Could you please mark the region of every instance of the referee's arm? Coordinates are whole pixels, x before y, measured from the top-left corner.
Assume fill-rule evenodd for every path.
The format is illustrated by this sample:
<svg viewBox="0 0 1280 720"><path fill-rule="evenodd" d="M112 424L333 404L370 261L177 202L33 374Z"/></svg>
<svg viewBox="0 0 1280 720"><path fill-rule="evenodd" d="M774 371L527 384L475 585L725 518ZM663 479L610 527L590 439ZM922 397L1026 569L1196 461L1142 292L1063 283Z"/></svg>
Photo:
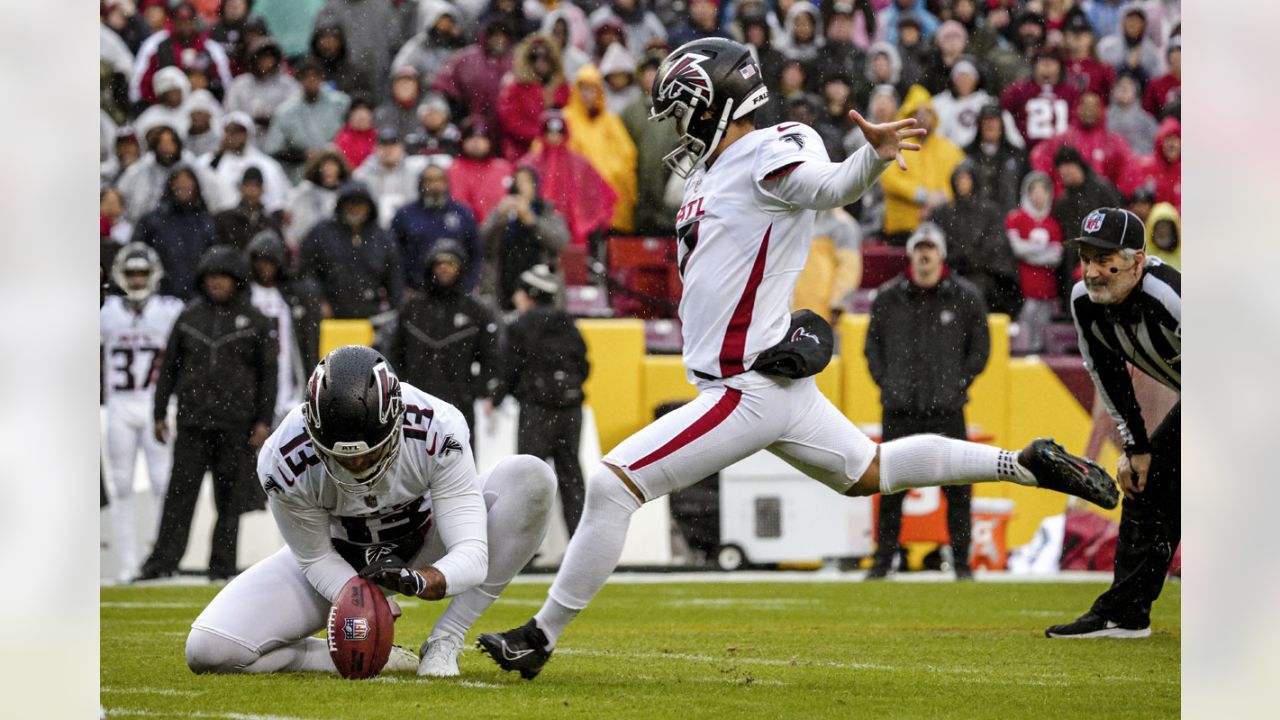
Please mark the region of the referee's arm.
<svg viewBox="0 0 1280 720"><path fill-rule="evenodd" d="M1126 453L1134 455L1151 453L1150 443L1125 358L1102 343L1094 333L1093 324L1104 321L1098 308L1089 300L1081 282L1076 286L1071 305L1080 350L1087 368L1109 415L1118 427Z"/></svg>

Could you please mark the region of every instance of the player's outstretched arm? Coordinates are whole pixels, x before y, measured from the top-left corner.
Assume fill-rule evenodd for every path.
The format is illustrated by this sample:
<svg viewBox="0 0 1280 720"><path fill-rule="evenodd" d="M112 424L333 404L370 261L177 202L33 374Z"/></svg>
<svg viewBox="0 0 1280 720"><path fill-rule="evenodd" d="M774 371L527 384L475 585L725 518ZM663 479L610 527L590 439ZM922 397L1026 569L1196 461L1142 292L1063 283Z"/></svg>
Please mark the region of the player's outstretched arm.
<svg viewBox="0 0 1280 720"><path fill-rule="evenodd" d="M878 124L869 122L855 110L851 110L848 115L862 131L870 146L881 160L896 160L901 170L907 170L906 161L902 155L902 151L919 151L921 146L911 139L926 136L927 130L915 127L916 121L914 117L891 122Z"/></svg>
<svg viewBox="0 0 1280 720"><path fill-rule="evenodd" d="M761 185L767 192L793 206L813 210L825 210L844 206L856 201L877 181L890 164L896 159L902 169L906 167L901 151L918 151L921 147L911 139L925 135L925 129L913 127L916 121L910 118L890 123L876 124L869 123L854 111L849 114L859 124L868 140L867 144L840 163L834 163L811 159L800 162L783 174L763 181Z"/></svg>

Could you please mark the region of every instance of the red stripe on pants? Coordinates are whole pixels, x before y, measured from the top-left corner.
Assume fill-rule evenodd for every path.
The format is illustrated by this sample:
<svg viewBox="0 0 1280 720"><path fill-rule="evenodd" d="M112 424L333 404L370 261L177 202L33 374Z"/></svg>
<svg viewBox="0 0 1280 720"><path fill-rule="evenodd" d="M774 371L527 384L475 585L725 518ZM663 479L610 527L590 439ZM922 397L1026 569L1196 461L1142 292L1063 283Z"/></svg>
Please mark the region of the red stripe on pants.
<svg viewBox="0 0 1280 720"><path fill-rule="evenodd" d="M633 472L670 455L711 431L730 415L740 402L742 392L734 388L725 388L725 392L714 406L689 426L656 450L628 466Z"/></svg>
<svg viewBox="0 0 1280 720"><path fill-rule="evenodd" d="M722 345L719 359L721 377L728 377L745 372L743 360L747 335L751 322L757 291L763 277L772 225L770 224L764 236L742 295L731 317Z"/></svg>

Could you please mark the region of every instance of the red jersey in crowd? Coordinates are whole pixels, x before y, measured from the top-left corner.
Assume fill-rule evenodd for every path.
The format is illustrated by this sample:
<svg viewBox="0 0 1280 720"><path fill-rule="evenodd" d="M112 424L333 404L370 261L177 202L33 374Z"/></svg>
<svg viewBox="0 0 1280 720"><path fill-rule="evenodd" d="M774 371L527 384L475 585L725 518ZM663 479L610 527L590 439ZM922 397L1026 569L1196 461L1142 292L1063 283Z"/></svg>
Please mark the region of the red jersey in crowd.
<svg viewBox="0 0 1280 720"><path fill-rule="evenodd" d="M462 154L455 158L448 171L451 195L459 202L465 205L472 211L478 224L482 224L492 210L508 192L514 169L511 163L499 157L491 156L479 159Z"/></svg>
<svg viewBox="0 0 1280 720"><path fill-rule="evenodd" d="M1096 93L1105 100L1109 98L1111 90L1116 80L1115 70L1109 65L1091 57L1080 59L1067 59L1065 67L1065 74L1067 82L1075 87L1080 93L1089 92Z"/></svg>
<svg viewBox="0 0 1280 720"><path fill-rule="evenodd" d="M1058 297L1056 270L1058 262L1054 257L1060 258L1063 241L1060 226L1048 212L1038 218L1024 206L1014 210L1007 217L1005 223L1006 233L1018 259L1020 282L1023 294L1026 299L1050 300Z"/></svg>
<svg viewBox="0 0 1280 720"><path fill-rule="evenodd" d="M377 131L372 127L362 131L354 129L349 125L344 125L334 138L334 144L344 157L351 168L357 168L375 151L377 139Z"/></svg>
<svg viewBox="0 0 1280 720"><path fill-rule="evenodd" d="M1062 81L1055 85L1041 84L1030 78L1013 83L1005 89L1000 98L1001 106L1013 115L1017 128L1024 138L1029 150L1041 141L1065 133L1072 118L1081 92L1069 82Z"/></svg>
<svg viewBox="0 0 1280 720"><path fill-rule="evenodd" d="M497 111L502 138L502 153L505 158L514 162L526 154L532 143L541 133L541 118L544 111L553 108L562 108L568 103L570 96L570 86L562 81L551 94L551 106L547 104L547 92L543 85L535 83L522 83L513 80L502 87L497 100Z"/></svg>
<svg viewBox="0 0 1280 720"><path fill-rule="evenodd" d="M1083 158L1099 176L1104 178L1123 192L1128 193L1132 188L1137 158L1124 137L1107 129L1106 120L1105 107L1100 110L1098 120L1088 128L1077 118L1064 134L1049 139L1038 144L1028 155L1032 168L1045 173L1054 179L1054 196L1061 194L1063 187L1054 167L1054 157L1061 145L1069 145L1077 149Z"/></svg>
<svg viewBox="0 0 1280 720"><path fill-rule="evenodd" d="M1177 137L1180 141L1180 123L1170 116L1160 123L1156 136L1152 155L1142 158L1137 164L1137 180L1132 183L1132 187L1147 185L1154 189L1156 202L1168 202L1181 212L1181 189L1180 144L1172 159L1167 156L1163 147L1168 139Z"/></svg>
<svg viewBox="0 0 1280 720"><path fill-rule="evenodd" d="M1180 100L1180 78L1169 73L1153 80L1148 84L1144 93L1142 102L1144 109L1154 117L1159 118L1164 109L1174 102Z"/></svg>

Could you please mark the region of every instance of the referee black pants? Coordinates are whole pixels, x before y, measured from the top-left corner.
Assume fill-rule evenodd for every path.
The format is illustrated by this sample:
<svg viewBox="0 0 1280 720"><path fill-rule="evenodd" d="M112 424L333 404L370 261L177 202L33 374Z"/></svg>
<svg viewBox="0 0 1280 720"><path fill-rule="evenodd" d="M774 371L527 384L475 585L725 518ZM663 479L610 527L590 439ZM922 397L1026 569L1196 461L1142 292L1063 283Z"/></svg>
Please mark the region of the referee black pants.
<svg viewBox="0 0 1280 720"><path fill-rule="evenodd" d="M930 433L963 440L968 438L963 410L948 411L926 414L907 411L895 411L885 410L882 419L882 441L889 441L912 435ZM969 561L971 526L971 507L972 489L969 485L941 486L947 502L947 523L955 565L967 565ZM899 537L902 521L902 510L906 492L880 496L875 562L880 565L890 562L899 549Z"/></svg>
<svg viewBox="0 0 1280 720"><path fill-rule="evenodd" d="M554 408L527 403L521 404L517 432L517 452L552 461L557 479L564 520L570 536L574 533L581 517L585 494L585 487L578 454L582 429L582 407Z"/></svg>
<svg viewBox="0 0 1280 720"><path fill-rule="evenodd" d="M191 524L201 485L206 471L212 471L214 501L217 517L212 534L208 573L215 578L235 575L239 524L246 473L252 472L253 453L248 444L249 431L180 427L176 435L172 469L154 549L142 568L143 575L175 573L187 548Z"/></svg>
<svg viewBox="0 0 1280 720"><path fill-rule="evenodd" d="M1114 577L1111 587L1095 601L1091 612L1126 626L1148 627L1151 605L1159 596L1180 539L1180 401L1168 414L1151 436L1152 458L1145 490L1134 498L1123 500L1115 562Z"/></svg>

